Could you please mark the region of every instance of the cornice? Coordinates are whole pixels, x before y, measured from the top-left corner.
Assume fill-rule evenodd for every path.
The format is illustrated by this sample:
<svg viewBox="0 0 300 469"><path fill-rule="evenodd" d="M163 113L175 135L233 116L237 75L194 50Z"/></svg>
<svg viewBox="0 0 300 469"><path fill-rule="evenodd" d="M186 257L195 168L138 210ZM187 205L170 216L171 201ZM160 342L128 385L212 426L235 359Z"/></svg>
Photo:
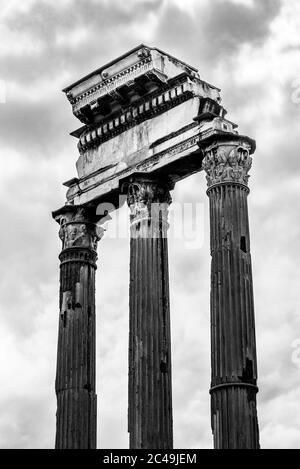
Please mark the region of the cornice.
<svg viewBox="0 0 300 469"><path fill-rule="evenodd" d="M171 62L182 68L187 69L196 74L198 73L198 69L183 61L173 56L159 48L149 46L144 44L140 44L118 57L105 64L81 78L75 82L66 87L62 91L65 93L67 93L75 87L97 74L100 74L114 65L136 52L139 57L145 56L145 51L147 57L147 51L151 52L149 53L158 52L161 56L165 57Z"/></svg>
<svg viewBox="0 0 300 469"><path fill-rule="evenodd" d="M74 115L82 107L106 95L129 82L151 70L160 74L163 78L163 74L152 66L152 62L151 57L147 57L137 63L117 74L104 80L104 81L93 86L73 99L69 92L67 96L73 107ZM101 72L104 79L105 77L105 72Z"/></svg>
<svg viewBox="0 0 300 469"><path fill-rule="evenodd" d="M158 88L162 89L173 79L183 74L185 74L194 79L201 79L196 69L177 59L155 48L149 48L143 45L141 45L136 48L108 64L96 70L63 90L72 106L73 114L81 121L89 125L93 123L96 116L108 114L109 111L113 112L117 102L122 105L127 102L132 103L137 96L143 96L148 93L151 88Z"/></svg>
<svg viewBox="0 0 300 469"><path fill-rule="evenodd" d="M80 154L88 149L94 147L107 140L108 140L134 126L142 122L166 111L193 97L194 93L193 86L193 82L185 76L185 80L159 93L137 101L136 104L129 107L122 113L115 117L104 121L98 126L85 130L79 140L78 147Z"/></svg>

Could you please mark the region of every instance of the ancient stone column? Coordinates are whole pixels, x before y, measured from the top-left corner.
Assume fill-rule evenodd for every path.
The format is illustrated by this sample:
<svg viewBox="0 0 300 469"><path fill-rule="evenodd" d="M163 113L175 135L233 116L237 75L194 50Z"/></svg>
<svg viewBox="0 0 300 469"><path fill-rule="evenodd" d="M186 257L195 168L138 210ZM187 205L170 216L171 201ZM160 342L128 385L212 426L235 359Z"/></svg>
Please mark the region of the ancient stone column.
<svg viewBox="0 0 300 469"><path fill-rule="evenodd" d="M130 208L131 231L130 250L130 312L129 355L129 397L128 430L130 434L130 448L172 449L173 445L172 414L171 359L168 262L168 245L167 241L168 217L168 208L171 201L168 183L143 176L136 176L131 181L128 187L128 204Z"/></svg>
<svg viewBox="0 0 300 469"><path fill-rule="evenodd" d="M89 449L96 448L96 405L95 382L95 275L97 255L97 243L101 236L101 229L97 227L95 217L83 208L71 208L55 218L60 222L59 235L62 241L62 251L59 257L61 262L60 269L60 309L56 381L57 406L56 449Z"/></svg>
<svg viewBox="0 0 300 469"><path fill-rule="evenodd" d="M252 449L259 448L259 437L256 406L257 376L255 326L248 213L247 203L249 170L252 162L250 155L253 149L254 141L238 136L230 140L220 139L205 148L204 153L203 167L207 174L208 190L210 205L211 245L211 363L212 370L211 395L211 422L215 449Z"/></svg>

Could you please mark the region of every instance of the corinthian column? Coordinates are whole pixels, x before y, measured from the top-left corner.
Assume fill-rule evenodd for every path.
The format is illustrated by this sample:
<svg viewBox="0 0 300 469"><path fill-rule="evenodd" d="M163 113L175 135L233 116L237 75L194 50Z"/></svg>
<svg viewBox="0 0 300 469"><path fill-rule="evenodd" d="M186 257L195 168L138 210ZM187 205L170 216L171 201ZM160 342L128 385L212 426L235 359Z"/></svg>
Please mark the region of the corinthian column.
<svg viewBox="0 0 300 469"><path fill-rule="evenodd" d="M130 319L129 350L129 397L128 430L130 434L130 448L172 449L173 445L172 418L171 357L168 262L167 228L168 207L171 202L168 185L161 181L142 176L137 176L128 184L128 204L130 208L131 231L130 250Z"/></svg>
<svg viewBox="0 0 300 469"><path fill-rule="evenodd" d="M256 405L257 381L257 373L254 308L247 200L249 171L252 161L250 154L254 148L254 141L238 136L226 141L221 138L204 149L203 167L207 174L208 190L210 205L211 241L211 354L212 379L211 386L211 422L215 449L252 449L259 448L259 438Z"/></svg>
<svg viewBox="0 0 300 469"><path fill-rule="evenodd" d="M91 215L83 208L75 208L71 207L55 218L60 222L59 235L62 241L62 251L59 257L61 262L60 269L60 311L57 361L56 384L57 406L56 449L87 449L96 448L96 405L95 382L95 275L97 255L97 243L101 236L101 230L97 227L95 217Z"/></svg>

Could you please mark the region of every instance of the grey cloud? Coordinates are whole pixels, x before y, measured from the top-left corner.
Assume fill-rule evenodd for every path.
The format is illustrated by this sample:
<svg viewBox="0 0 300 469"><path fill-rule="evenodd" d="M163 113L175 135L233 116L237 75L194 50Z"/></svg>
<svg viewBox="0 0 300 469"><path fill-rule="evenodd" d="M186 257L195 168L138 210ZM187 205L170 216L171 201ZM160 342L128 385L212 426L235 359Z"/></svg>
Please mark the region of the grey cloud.
<svg viewBox="0 0 300 469"><path fill-rule="evenodd" d="M58 33L69 31L82 26L93 32L115 28L121 25L128 25L151 12L156 11L163 2L162 0L152 0L140 1L133 3L131 9L122 2L102 2L90 0L76 0L64 6L61 5L57 6L41 0L35 2L30 10L25 13L17 13L7 20L7 25L12 29L26 33L34 38L37 38L47 43L48 45L56 39Z"/></svg>
<svg viewBox="0 0 300 469"><path fill-rule="evenodd" d="M300 142L299 129L300 104L292 102L292 94L294 89L291 85L292 79L277 85L279 97L277 109L273 107L273 98L270 88L272 73L270 69L270 79L255 83L246 85L241 82L228 71L222 75L222 83L218 83L222 88L223 105L229 111L227 117L240 125L239 130L240 134L248 135L255 139L257 144L253 167L255 179L251 180L251 184L255 183L261 185L265 179L266 172L268 172L268 187L273 186L275 192L280 180L289 176L294 176L300 172L300 161L298 155ZM243 113L245 108L255 112L255 118L241 124L239 116ZM268 106L267 100L270 100L271 107ZM267 70L269 65L266 61L265 66Z"/></svg>
<svg viewBox="0 0 300 469"><path fill-rule="evenodd" d="M74 74L80 73L84 70L88 71L113 58L115 49L117 55L136 45L132 40L132 25L143 21L163 4L163 0L151 0L134 3L130 8L119 2L98 3L92 0L77 0L65 6L55 6L44 1L36 1L29 12L23 13L16 13L8 19L6 24L9 28L41 42L43 46L41 52L34 56L28 53L21 55L13 55L0 59L0 65L2 72L2 79L19 80L23 82L40 80L46 77L50 78L63 68ZM57 35L74 31L82 26L87 33L87 37L80 42L75 48L70 45L56 43ZM141 42L137 37L136 42Z"/></svg>
<svg viewBox="0 0 300 469"><path fill-rule="evenodd" d="M31 398L28 396L16 397L1 399L1 408L5 409L2 413L2 417L0 421L0 429L1 435L0 444L2 449L14 449L49 448L53 447L54 441L54 433L52 427L52 423L55 411L54 406L54 399L49 398L46 394L39 397L35 396ZM13 422L11 418L12 414L14 417Z"/></svg>
<svg viewBox="0 0 300 469"><path fill-rule="evenodd" d="M136 45L128 37L128 33L127 26L121 26L117 36L113 30L104 31L103 29L95 32L89 31L88 37L84 39L75 47L64 44L46 44L42 51L34 55L27 53L20 55L0 56L1 79L10 82L14 82L24 86L28 84L39 86L39 82L48 81L56 78L61 70L65 70L73 77L72 81L77 79L110 60L116 55L117 56ZM60 88L62 88L70 83L62 83Z"/></svg>
<svg viewBox="0 0 300 469"><path fill-rule="evenodd" d="M300 104L293 103L292 98L293 89L290 83L284 83L281 87L280 93L283 98L283 103L281 108L277 114L272 120L273 128L281 137L280 142L276 149L276 157L272 154L272 176L280 178L284 177L285 178L296 174L300 174L300 162L299 155L300 137L299 130Z"/></svg>
<svg viewBox="0 0 300 469"><path fill-rule="evenodd" d="M185 293L190 295L194 294L199 286L203 272L203 265L201 265L201 254L199 253L199 249L195 250L189 250L184 248L184 244L180 242L181 246L177 245L176 263L173 267L174 273L174 282L180 290L185 291ZM199 272L199 263L202 268L201 268ZM197 272L197 275L194 273Z"/></svg>
<svg viewBox="0 0 300 469"><path fill-rule="evenodd" d="M287 53L294 52L299 52L300 50L300 44L295 44L297 45L289 45L282 47L281 51L284 52L289 52Z"/></svg>
<svg viewBox="0 0 300 469"><path fill-rule="evenodd" d="M257 142L258 145L255 163L256 170L255 179L257 185L262 184L266 177L266 170L268 173L268 187L272 186L274 191L277 191L281 181L300 175L299 148L300 142L300 138L297 133L297 122L292 119L289 114L282 113L282 118L273 118L274 127L281 136L276 143L269 146L263 142L263 136L258 135ZM297 203L287 208L297 209ZM287 203L288 197L283 202ZM285 124L283 124L285 116L286 118Z"/></svg>
<svg viewBox="0 0 300 469"><path fill-rule="evenodd" d="M69 145L76 151L76 141L67 135L68 125L72 126L71 113L64 96L58 90L57 97L52 95L52 100L45 96L45 99L37 102L29 102L10 99L6 104L1 106L0 121L0 138L3 147L12 147L25 156L28 155L32 158L36 156L42 159L47 158L53 158L65 146ZM70 131L75 129L70 128Z"/></svg>
<svg viewBox="0 0 300 469"><path fill-rule="evenodd" d="M226 60L235 53L242 44L247 42L257 44L261 43L269 34L269 23L280 11L280 0L256 1L254 8L218 0L209 3L207 8L198 5L194 16L172 4L162 8L164 0L157 0L133 3L131 8L125 8L119 3L97 3L93 1L77 0L67 6L53 6L46 2L36 2L28 13L17 13L7 21L7 26L42 42L44 49L36 57L26 53L21 56L13 55L0 59L0 63L3 79L20 79L24 82L38 80L46 76L50 77L63 67L75 74L98 67L100 56L102 63L113 58L114 52L118 55L127 49L142 41L143 37L136 37L136 42L133 42L132 25L142 24L152 12L160 15L157 30L152 34L156 44L196 65L205 63L207 68L214 67L215 60ZM84 27L88 33L87 38L82 40L75 48L65 44L56 44L58 34L72 31L79 27Z"/></svg>
<svg viewBox="0 0 300 469"><path fill-rule="evenodd" d="M51 173L51 167L46 170L36 163L31 165L31 171L25 170L13 177L8 177L7 181L2 181L0 193L0 207L1 213L5 213L5 223L6 229L1 229L1 245L3 246L0 269L1 280L0 284L1 300L1 321L17 335L24 338L34 333L36 329L36 319L45 313L51 299L46 296L52 293L51 301L59 301L55 286L58 281L58 254L60 243L58 236L58 227L51 216L51 211L62 204L62 194L56 172Z"/></svg>
<svg viewBox="0 0 300 469"><path fill-rule="evenodd" d="M254 6L249 6L227 2L214 2L215 8L210 8L203 24L203 35L206 39L209 54L218 58L225 54L232 55L242 44L251 43L258 45L265 40L269 33L269 26L271 21L279 14L281 5L281 0L254 0Z"/></svg>
<svg viewBox="0 0 300 469"><path fill-rule="evenodd" d="M168 6L165 10L159 24L156 36L161 44L169 50L176 50L177 56L180 52L185 58L195 65L205 64L206 68L213 68L218 60L226 61L237 52L241 45L248 43L259 45L268 37L270 22L279 14L281 6L281 0L255 0L254 7L217 0L208 4L207 9L198 4L193 15L173 5Z"/></svg>

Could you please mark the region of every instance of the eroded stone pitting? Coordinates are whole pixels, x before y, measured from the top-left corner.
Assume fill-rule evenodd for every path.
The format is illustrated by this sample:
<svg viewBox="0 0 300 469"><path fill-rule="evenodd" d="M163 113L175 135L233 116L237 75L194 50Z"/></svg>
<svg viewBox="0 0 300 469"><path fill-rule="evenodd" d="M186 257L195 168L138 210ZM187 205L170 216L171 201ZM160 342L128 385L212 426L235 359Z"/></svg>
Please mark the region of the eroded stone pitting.
<svg viewBox="0 0 300 469"><path fill-rule="evenodd" d="M60 313L56 380L57 406L56 448L96 448L95 342L95 277L98 243L104 232L103 223L110 219L110 212L119 208L127 200L130 210L130 265L128 421L131 448L171 449L173 445L172 390L168 255L168 211L171 200L170 192L178 181L204 169L206 175L210 205L211 302L211 421L215 448L259 448L259 437L256 408L257 376L253 294L247 197L249 193L249 174L256 141L238 133L236 125L225 117L227 113L221 103L220 89L204 81L196 69L157 48L140 45L74 83L64 90L71 104L74 115L84 124L71 134L78 140L77 176L64 183L68 188L65 205L52 214L60 225L59 235L62 243L60 274Z"/></svg>

